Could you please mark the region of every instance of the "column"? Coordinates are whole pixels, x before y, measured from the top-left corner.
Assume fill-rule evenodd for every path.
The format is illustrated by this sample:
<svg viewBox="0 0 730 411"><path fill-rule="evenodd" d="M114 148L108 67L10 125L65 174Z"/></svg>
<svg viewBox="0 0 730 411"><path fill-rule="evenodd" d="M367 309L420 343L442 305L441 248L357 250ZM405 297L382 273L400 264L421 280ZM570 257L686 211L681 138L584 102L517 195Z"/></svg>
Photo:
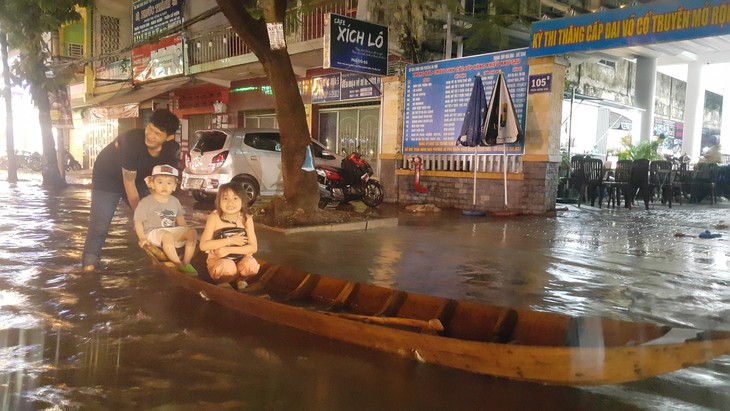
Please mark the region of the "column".
<svg viewBox="0 0 730 411"><path fill-rule="evenodd" d="M726 80L723 89L723 97L722 110L720 142L721 146L721 151L724 153L730 153L730 80Z"/></svg>
<svg viewBox="0 0 730 411"><path fill-rule="evenodd" d="M657 65L656 58L642 57L637 57L635 81L635 102L638 107L645 110L642 114L641 125L639 130L639 141L647 141L651 139L654 133L654 115L656 84L656 69Z"/></svg>
<svg viewBox="0 0 730 411"><path fill-rule="evenodd" d="M705 64L700 62L693 62L688 64L688 68L685 103L683 139L682 152L688 154L695 162L701 154L701 140L703 120L705 90L702 77Z"/></svg>

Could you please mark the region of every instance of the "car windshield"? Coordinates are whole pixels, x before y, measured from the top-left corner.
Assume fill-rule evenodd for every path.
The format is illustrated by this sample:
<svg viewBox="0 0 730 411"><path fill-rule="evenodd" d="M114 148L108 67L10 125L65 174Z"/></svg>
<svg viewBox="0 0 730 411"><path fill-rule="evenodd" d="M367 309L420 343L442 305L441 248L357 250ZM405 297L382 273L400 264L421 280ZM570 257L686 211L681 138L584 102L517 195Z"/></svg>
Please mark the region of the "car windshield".
<svg viewBox="0 0 730 411"><path fill-rule="evenodd" d="M222 149L225 143L228 136L227 134L220 131L205 131L203 132L198 132L198 139L193 148L194 151L200 151L201 153L218 150Z"/></svg>

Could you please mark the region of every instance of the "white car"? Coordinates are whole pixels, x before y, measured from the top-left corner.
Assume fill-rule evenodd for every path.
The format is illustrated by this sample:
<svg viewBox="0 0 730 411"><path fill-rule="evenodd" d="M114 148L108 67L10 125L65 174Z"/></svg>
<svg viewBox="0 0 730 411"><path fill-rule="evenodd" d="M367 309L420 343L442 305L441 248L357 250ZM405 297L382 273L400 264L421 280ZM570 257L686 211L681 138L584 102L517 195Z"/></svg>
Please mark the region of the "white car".
<svg viewBox="0 0 730 411"><path fill-rule="evenodd" d="M281 148L279 131L275 129L213 129L196 131L197 140L186 159L186 167L182 174L181 189L192 193L193 197L199 201L210 201L214 199L220 185L232 181L236 181L243 185L250 205L261 195L275 195L283 193L283 180L281 168ZM326 147L312 139L310 146L315 164L326 164L340 168L342 157L329 152Z"/></svg>

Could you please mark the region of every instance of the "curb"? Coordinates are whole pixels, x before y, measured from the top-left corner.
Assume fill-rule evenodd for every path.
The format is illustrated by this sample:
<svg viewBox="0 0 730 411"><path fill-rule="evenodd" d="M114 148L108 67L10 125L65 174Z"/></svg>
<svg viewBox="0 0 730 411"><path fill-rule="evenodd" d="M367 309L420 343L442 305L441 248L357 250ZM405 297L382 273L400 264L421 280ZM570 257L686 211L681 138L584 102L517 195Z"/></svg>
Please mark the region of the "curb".
<svg viewBox="0 0 730 411"><path fill-rule="evenodd" d="M339 232L365 230L379 228L398 227L398 218L393 217L391 218L375 219L356 222L336 224L330 224L314 226L287 228L286 229L282 228L274 227L263 224L257 224L256 227L279 233L286 235L307 232Z"/></svg>

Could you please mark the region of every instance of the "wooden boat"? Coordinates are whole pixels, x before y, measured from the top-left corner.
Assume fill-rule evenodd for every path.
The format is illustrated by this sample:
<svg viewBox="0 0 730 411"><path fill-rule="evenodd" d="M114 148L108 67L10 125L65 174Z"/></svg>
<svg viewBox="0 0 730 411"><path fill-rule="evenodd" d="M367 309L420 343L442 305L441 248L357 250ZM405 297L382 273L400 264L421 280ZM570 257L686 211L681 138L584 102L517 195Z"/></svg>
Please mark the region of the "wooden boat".
<svg viewBox="0 0 730 411"><path fill-rule="evenodd" d="M261 261L261 270L242 291L208 282L204 261L192 261L199 271L198 276L182 273L164 259L160 250L151 247L146 249L155 264L177 283L187 289L224 306L261 319L337 340L438 365L480 374L558 385L596 385L624 383L648 378L706 362L730 352L730 332L675 329L666 326L609 319L576 317L552 313L531 311L411 293L309 273Z"/></svg>

